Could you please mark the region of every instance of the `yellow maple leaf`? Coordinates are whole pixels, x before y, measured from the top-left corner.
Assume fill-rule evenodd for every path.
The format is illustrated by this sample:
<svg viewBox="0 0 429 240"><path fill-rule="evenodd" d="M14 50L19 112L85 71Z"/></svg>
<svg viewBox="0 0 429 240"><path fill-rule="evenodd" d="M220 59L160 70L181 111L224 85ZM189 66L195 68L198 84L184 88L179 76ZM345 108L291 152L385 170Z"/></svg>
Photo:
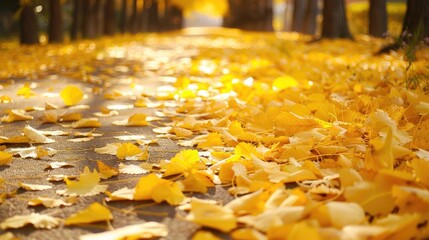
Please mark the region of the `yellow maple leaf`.
<svg viewBox="0 0 429 240"><path fill-rule="evenodd" d="M83 99L84 95L84 94L80 88L74 85L68 85L60 92L60 96L67 107L68 106L72 106L77 104Z"/></svg>
<svg viewBox="0 0 429 240"><path fill-rule="evenodd" d="M195 198L191 198L191 210L189 214L186 218L188 220L194 222L203 226L213 228L224 232L228 232L232 230L237 227L237 221L234 215L232 210L206 201Z"/></svg>
<svg viewBox="0 0 429 240"><path fill-rule="evenodd" d="M47 215L36 213L32 213L28 215L16 215L12 217L6 219L2 222L0 224L0 229L16 228L20 228L26 225L31 224L35 227L38 228L50 229L56 227L61 223L61 219L57 218Z"/></svg>
<svg viewBox="0 0 429 240"><path fill-rule="evenodd" d="M125 159L127 157L131 157L142 153L143 151L135 145L131 143L124 143L120 145L119 146L117 150L116 156L121 160Z"/></svg>
<svg viewBox="0 0 429 240"><path fill-rule="evenodd" d="M155 174L152 173L145 176L141 177L135 188L136 189L134 195L134 200L148 200L152 199L152 196L151 196L153 188L162 180Z"/></svg>
<svg viewBox="0 0 429 240"><path fill-rule="evenodd" d="M108 231L103 232L99 233L93 233L80 236L80 240L105 240L110 239L120 240L130 239L128 240L139 239L150 239L166 237L168 233L168 229L166 225L156 222L144 222L146 223L141 223L127 226Z"/></svg>
<svg viewBox="0 0 429 240"><path fill-rule="evenodd" d="M12 160L13 155L7 152L0 151L0 166L9 164Z"/></svg>
<svg viewBox="0 0 429 240"><path fill-rule="evenodd" d="M185 197L180 188L178 184L169 180L161 179L163 181L161 181L152 189L151 196L154 201L159 203L165 200L168 204L173 205L178 205L182 203L185 199Z"/></svg>
<svg viewBox="0 0 429 240"><path fill-rule="evenodd" d="M197 148L208 148L216 146L223 146L224 144L222 139L222 135L218 133L214 132L212 132L207 135L203 141L199 142Z"/></svg>
<svg viewBox="0 0 429 240"><path fill-rule="evenodd" d="M189 130L184 128L174 126L171 130L176 136L181 138L185 138L189 137L193 135L193 132Z"/></svg>
<svg viewBox="0 0 429 240"><path fill-rule="evenodd" d="M152 173L148 175L141 178L135 187L134 200L153 200L158 203L163 201L167 201L171 205L178 205L183 202L185 198L178 184L174 182L160 178L156 175Z"/></svg>
<svg viewBox="0 0 429 240"><path fill-rule="evenodd" d="M267 233L268 239L284 239L305 240L312 239L316 240L320 240L322 239L317 228L308 222L304 221L301 221L301 222L290 224L281 225L276 227L271 228Z"/></svg>
<svg viewBox="0 0 429 240"><path fill-rule="evenodd" d="M31 90L30 84L29 83L25 83L23 87L19 88L16 94L19 96L24 96L25 98L29 98L31 96L35 95L35 92Z"/></svg>
<svg viewBox="0 0 429 240"><path fill-rule="evenodd" d="M375 170L386 169L393 169L395 161L393 154L393 142L392 131L393 130L389 129L385 138L379 137L371 140L368 148L367 149L365 161L365 166L369 169Z"/></svg>
<svg viewBox="0 0 429 240"><path fill-rule="evenodd" d="M283 76L278 77L273 81L272 86L273 90L278 91L280 91L289 88L298 86L298 82L292 77L288 75Z"/></svg>
<svg viewBox="0 0 429 240"><path fill-rule="evenodd" d="M99 185L100 177L99 173L95 169L92 173L86 165L82 173L81 173L78 181L73 181L66 178L65 180L67 189L65 190L57 190L57 194L69 196L71 195L84 196L91 196L96 195L107 190L108 185Z"/></svg>
<svg viewBox="0 0 429 240"><path fill-rule="evenodd" d="M96 118L84 118L72 123L71 126L73 128L89 128L87 127L96 128L101 127L101 122Z"/></svg>
<svg viewBox="0 0 429 240"><path fill-rule="evenodd" d="M178 153L172 158L170 163L166 166L166 170L163 175L164 177L182 173L185 171L190 169L194 167L196 163L198 163L200 160L197 150L183 150Z"/></svg>
<svg viewBox="0 0 429 240"><path fill-rule="evenodd" d="M43 197L38 197L28 201L28 205L31 206L37 206L42 205L45 207L49 208L53 208L63 206L70 206L74 204L78 201L78 198L76 197L70 197L64 200L60 199L47 198Z"/></svg>
<svg viewBox="0 0 429 240"><path fill-rule="evenodd" d="M100 178L103 179L108 179L119 174L119 171L116 169L110 166L99 160L97 160L97 166L99 170Z"/></svg>
<svg viewBox="0 0 429 240"><path fill-rule="evenodd" d="M394 200L392 195L390 189L384 189L376 185L376 184L364 181L357 182L352 186L346 187L344 191L344 195L347 201L351 202L355 202L359 204L365 211L372 215L383 214L387 214L393 210L394 206Z"/></svg>
<svg viewBox="0 0 429 240"><path fill-rule="evenodd" d="M192 240L220 240L222 239L218 237L212 233L208 231L200 231L202 230L198 231L192 236Z"/></svg>
<svg viewBox="0 0 429 240"><path fill-rule="evenodd" d="M90 223L106 221L106 222L113 219L113 216L110 210L106 207L97 202L95 202L85 209L78 212L72 215L65 220L65 225L74 225Z"/></svg>
<svg viewBox="0 0 429 240"><path fill-rule="evenodd" d="M316 127L320 127L320 124L318 122L311 118L305 117L300 116L291 112L282 112L276 116L275 119L275 128L281 131L282 131L287 135L292 135L298 132L309 130Z"/></svg>
<svg viewBox="0 0 429 240"><path fill-rule="evenodd" d="M0 119L1 122L10 122L21 121L32 120L33 118L33 116L29 115L24 111L26 110L18 109L13 109L8 112L8 115L5 116L1 118Z"/></svg>
<svg viewBox="0 0 429 240"><path fill-rule="evenodd" d="M134 114L128 118L127 126L147 126L148 124L147 120L145 119L147 118L146 114L136 113L138 114Z"/></svg>
<svg viewBox="0 0 429 240"><path fill-rule="evenodd" d="M42 114L44 114L41 118L41 119L43 122L44 123L56 123L58 120L58 116L56 112L48 111L44 111L44 113Z"/></svg>
<svg viewBox="0 0 429 240"><path fill-rule="evenodd" d="M197 192L206 193L208 189L208 187L212 187L215 185L214 184L211 178L206 172L202 171L192 170L189 175L186 176L186 178L177 182L180 185L183 192Z"/></svg>

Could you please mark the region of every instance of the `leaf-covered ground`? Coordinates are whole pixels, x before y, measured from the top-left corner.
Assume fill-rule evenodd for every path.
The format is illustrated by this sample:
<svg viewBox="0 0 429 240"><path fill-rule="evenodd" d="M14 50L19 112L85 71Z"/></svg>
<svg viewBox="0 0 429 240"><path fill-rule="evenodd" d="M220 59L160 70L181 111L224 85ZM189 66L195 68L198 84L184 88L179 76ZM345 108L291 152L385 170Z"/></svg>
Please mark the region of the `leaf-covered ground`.
<svg viewBox="0 0 429 240"><path fill-rule="evenodd" d="M403 50L380 56L373 55L385 42L360 36L355 41L328 40L307 44L305 39L293 34L257 34L223 30L200 35L193 32L120 37L60 45L21 47L4 43L0 45L0 113L0 239L7 239L79 239L167 238L171 239L428 239L429 201L429 95L425 94L429 73L429 50L420 48L410 69Z"/></svg>

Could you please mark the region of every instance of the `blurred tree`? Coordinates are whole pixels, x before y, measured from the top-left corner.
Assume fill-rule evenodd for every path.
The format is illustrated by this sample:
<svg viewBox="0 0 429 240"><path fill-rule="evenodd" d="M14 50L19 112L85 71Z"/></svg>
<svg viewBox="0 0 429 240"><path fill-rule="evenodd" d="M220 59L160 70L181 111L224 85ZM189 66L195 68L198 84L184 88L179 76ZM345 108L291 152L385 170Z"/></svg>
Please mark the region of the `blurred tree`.
<svg viewBox="0 0 429 240"><path fill-rule="evenodd" d="M352 38L352 37L349 31L348 24L345 12L345 0L323 0L323 15L322 32L321 37L324 38Z"/></svg>
<svg viewBox="0 0 429 240"><path fill-rule="evenodd" d="M96 4L94 0L84 0L83 3L82 14L83 12L82 27L82 37L86 39L89 38L95 38L97 35L97 21L96 23L97 17L96 18L97 14Z"/></svg>
<svg viewBox="0 0 429 240"><path fill-rule="evenodd" d="M104 10L105 0L95 0L94 12L95 16L94 15L95 27L95 37L100 37L103 35L104 31Z"/></svg>
<svg viewBox="0 0 429 240"><path fill-rule="evenodd" d="M81 32L82 23L83 15L82 13L83 9L83 0L73 0L73 5L72 22L70 36L71 40L76 40Z"/></svg>
<svg viewBox="0 0 429 240"><path fill-rule="evenodd" d="M241 29L253 31L273 31L273 5L272 0L228 0L229 6L229 11L225 17L223 23L224 27L240 28Z"/></svg>
<svg viewBox="0 0 429 240"><path fill-rule="evenodd" d="M387 28L387 15L386 0L370 0L369 17L369 34L376 37L384 37L386 36Z"/></svg>
<svg viewBox="0 0 429 240"><path fill-rule="evenodd" d="M63 23L62 10L60 0L50 0L49 3L49 33L48 35L50 44L51 43L60 43L64 41Z"/></svg>
<svg viewBox="0 0 429 240"><path fill-rule="evenodd" d="M413 36L419 40L423 40L429 37L429 0L407 0L407 8L406 13L403 24L402 33L402 41L409 42Z"/></svg>
<svg viewBox="0 0 429 240"><path fill-rule="evenodd" d="M132 8L131 15L129 20L130 22L129 24L130 28L130 32L133 34L137 33L139 31L138 26L138 19L139 15L138 0L133 0L132 3Z"/></svg>
<svg viewBox="0 0 429 240"><path fill-rule="evenodd" d="M392 50L396 50L400 48L405 46L407 58L412 62L414 58L414 55L418 45L423 42L425 45L429 45L429 0L408 0L406 13L403 22L402 33L395 43L386 46L381 49L378 53L380 54L384 53L388 53Z"/></svg>
<svg viewBox="0 0 429 240"><path fill-rule="evenodd" d="M120 22L120 32L123 34L129 30L128 25L128 1L126 0L122 0L121 5Z"/></svg>
<svg viewBox="0 0 429 240"><path fill-rule="evenodd" d="M158 10L159 4L158 5L158 0L146 0L148 1L144 2L148 4L144 6L147 7L147 11L148 17L147 16L148 26L148 31L151 32L155 32L159 31L159 17L158 15L160 11Z"/></svg>
<svg viewBox="0 0 429 240"><path fill-rule="evenodd" d="M294 0L292 30L297 32L310 35L314 35L316 32L317 23L316 18L319 11L318 4L318 0Z"/></svg>
<svg viewBox="0 0 429 240"><path fill-rule="evenodd" d="M20 43L23 44L38 44L39 42L39 28L37 19L36 15L34 11L34 7L30 4L26 3L25 2L21 9L20 18Z"/></svg>
<svg viewBox="0 0 429 240"><path fill-rule="evenodd" d="M104 11L104 34L110 36L115 34L116 30L116 26L115 7L115 0L106 0Z"/></svg>

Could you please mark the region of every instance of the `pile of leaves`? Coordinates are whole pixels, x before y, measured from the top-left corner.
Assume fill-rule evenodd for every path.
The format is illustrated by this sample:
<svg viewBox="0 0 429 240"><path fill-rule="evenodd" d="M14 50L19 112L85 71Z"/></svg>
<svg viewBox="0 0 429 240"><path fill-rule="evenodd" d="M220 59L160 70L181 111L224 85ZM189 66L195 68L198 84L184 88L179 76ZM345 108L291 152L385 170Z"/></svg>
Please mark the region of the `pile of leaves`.
<svg viewBox="0 0 429 240"><path fill-rule="evenodd" d="M308 44L294 34L275 35L243 33L235 36L221 36L144 35L134 38L106 39L90 43L86 57L75 59L86 65L77 68L69 62L61 72L56 64L41 68L47 63L31 61L17 65L30 67L26 71L10 68L10 73L1 73L9 79L20 73L42 76L58 74L60 78L74 78L73 83L47 93L38 91L37 81L19 86L6 82L0 86L5 90L14 89L16 95L0 95L4 111L0 129L16 126L20 131L0 137L0 165L11 165L23 158L39 159L55 169L73 166L72 160L55 161L58 150L53 148L58 141L66 141L72 152L74 144L100 141L112 125L128 132L112 133L108 142L84 151L99 155L98 159L114 159L113 165L97 159L97 168L90 168L89 161L83 169L74 169L75 175L48 175L45 184L34 184L0 177L1 203L5 205L19 196L15 191L37 191L31 199L20 199L30 205L64 209L92 196L105 195L102 200L87 204L85 208L63 218L50 214L33 213L0 219L0 229L7 230L32 225L36 228L52 228L114 221L112 201L140 201L175 206L179 218L204 227L193 234L192 239L220 239L219 232L223 232L236 239L421 239L429 237L429 133L429 98L424 87L409 90L404 82L409 74L427 76L429 52L426 48L419 51L411 73L405 70L407 64L402 51L380 56L372 55L384 42L364 37L355 41L331 40ZM168 235L168 226L158 222L143 222L100 233L84 235L80 239L118 239L163 237ZM181 147L170 157L163 159L155 156L154 146L160 145L166 138ZM68 50L79 46L49 46L60 64L70 58ZM226 202L210 198L210 189L225 188L234 199ZM43 102L44 106L8 109L14 102L24 100ZM115 189L110 186L122 176L133 176L132 185ZM89 100L97 97L104 99L102 109L93 109ZM55 187L56 198L46 198L43 193ZM56 126L56 130L37 130L45 125ZM35 47L26 49L36 56L41 52ZM150 135L138 134L141 128L153 131ZM5 232L2 237L13 239L12 232ZM9 49L19 54L23 49ZM1 167L0 171L7 172L8 167ZM64 182L53 186L51 181Z"/></svg>

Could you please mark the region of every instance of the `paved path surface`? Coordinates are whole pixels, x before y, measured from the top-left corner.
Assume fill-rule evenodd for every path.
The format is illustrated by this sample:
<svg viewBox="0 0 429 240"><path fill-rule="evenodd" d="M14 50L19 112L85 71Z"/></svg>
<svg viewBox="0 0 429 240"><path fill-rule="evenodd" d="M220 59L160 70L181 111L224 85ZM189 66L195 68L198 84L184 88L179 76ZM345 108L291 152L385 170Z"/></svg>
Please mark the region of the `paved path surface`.
<svg viewBox="0 0 429 240"><path fill-rule="evenodd" d="M59 66L54 66L52 70L33 72L37 79L29 79L25 77L11 77L2 79L1 96L11 96L12 101L0 103L1 114L5 115L9 109L27 109L27 113L32 116L34 120L18 121L9 123L3 122L0 126L0 136L7 137L19 135L27 124L38 130L59 130L73 133L77 131L87 132L94 128L71 129L56 123L45 124L41 119L47 110L43 110L47 102L59 107L48 111L60 115L67 112L79 112L84 117L91 117L102 108L116 109L118 115L99 118L102 126L94 131L103 135L90 141L80 142L71 142L73 135L49 137L56 141L48 144L4 144L9 148L19 148L35 146L49 147L59 151L53 156L40 159L14 157L11 164L0 167L0 175L6 182L0 192L9 193L16 191L16 196L8 198L0 206L0 222L11 216L29 214L33 212L48 214L65 219L72 214L87 207L92 202L102 202L106 195L102 194L90 197L81 197L76 205L68 207L49 209L42 207L27 207L27 200L40 196L58 198L56 191L65 187L63 182L48 182L47 177L58 174L77 175L87 166L91 169L96 168L96 160L101 160L110 165L117 167L119 163L116 156L98 154L93 150L109 143L120 141L113 137L123 135L142 135L149 139L156 139L156 134L151 130L157 126L163 126L168 119L151 122L152 126L140 127L113 126L112 121L125 119L135 113L143 113L153 117L160 109L156 107L133 107L136 98L144 96L159 104L154 96L158 87L170 84L178 76L190 71L190 60L199 56L199 47L215 47L214 51L232 50L235 45L239 46L241 42L236 39L228 42L220 36L208 38L197 36L168 35L159 37L140 37L128 43L124 40L117 46L113 43L96 56L91 51L91 44L86 43L80 53L65 62L64 70ZM152 220L166 224L170 231L167 239L190 239L192 235L199 227L182 219L183 214L167 204L154 204L150 202L141 202L121 201L108 204L113 210L114 219L111 223L114 228ZM61 227L49 230L38 230L30 226L9 231L22 239L77 239L80 235L95 232L99 232L109 229L105 223L74 227ZM175 141L167 138L160 138L158 144L149 145L149 162L155 163L165 159L169 159L182 149ZM85 107L65 107L58 93L68 84L76 85L85 92L86 98L78 104ZM141 175L120 174L119 176L108 180L110 190L116 190L125 186L133 188ZM227 202L233 198L221 186L209 190L207 194L192 195L205 198ZM26 191L19 188L19 182L26 183L52 185L52 189L40 191ZM53 161L67 162L72 166L55 169L46 168ZM17 91L27 85L33 93L29 97L17 96ZM163 103L171 104L170 112L175 110L177 102L169 100ZM73 66L72 61L85 62L85 65ZM106 94L116 95L113 100L106 98ZM0 235L7 231L0 230Z"/></svg>

